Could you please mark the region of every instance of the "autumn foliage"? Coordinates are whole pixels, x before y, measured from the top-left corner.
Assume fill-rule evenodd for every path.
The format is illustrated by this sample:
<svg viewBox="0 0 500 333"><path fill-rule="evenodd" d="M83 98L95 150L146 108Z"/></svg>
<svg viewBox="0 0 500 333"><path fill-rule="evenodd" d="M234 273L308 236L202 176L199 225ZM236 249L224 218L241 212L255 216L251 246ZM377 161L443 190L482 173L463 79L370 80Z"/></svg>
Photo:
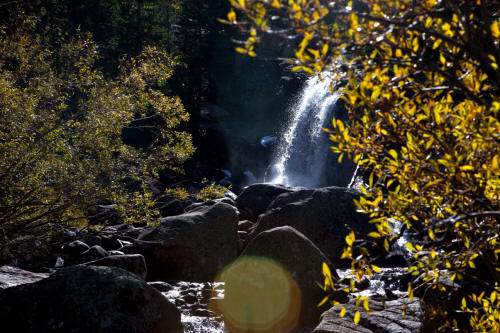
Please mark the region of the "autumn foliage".
<svg viewBox="0 0 500 333"><path fill-rule="evenodd" d="M9 237L41 225L86 224L96 211L98 205L111 204L128 221L153 221L157 214L152 207L151 194L146 191L145 182L163 167L178 168L193 152L190 135L175 129L181 123L189 119L179 98L166 95L164 87L176 64L176 59L156 48L148 47L136 58L122 60L117 77L107 78L95 65L100 52L90 35L80 32L69 38L44 25L35 17L18 12L0 30L0 227L3 236ZM146 147L136 148L123 143L123 131L139 119L146 120L153 118L158 121L146 123L153 136Z"/></svg>
<svg viewBox="0 0 500 333"><path fill-rule="evenodd" d="M446 308L429 307L428 314L442 319L443 328L479 332L498 332L500 328L500 239L500 204L500 2L493 0L461 1L413 0L306 1L302 0L230 0L233 8L224 21L247 32L248 36L236 50L254 57L262 34L274 34L297 41L294 55L287 60L294 68L332 81L329 89L342 91L349 113L349 122L334 119L329 133L339 158L349 157L370 173L363 195L357 203L359 210L369 214L377 230L368 240L357 240L354 233L348 236L344 257L350 259L357 278L373 273L372 256L359 244L376 243L388 250L398 235L396 225L402 224L410 239L406 246L413 256L413 262L408 269L423 284L409 288L410 298L414 288L431 288L439 292L448 292L442 281L450 280L462 286L473 285L458 306Z"/></svg>

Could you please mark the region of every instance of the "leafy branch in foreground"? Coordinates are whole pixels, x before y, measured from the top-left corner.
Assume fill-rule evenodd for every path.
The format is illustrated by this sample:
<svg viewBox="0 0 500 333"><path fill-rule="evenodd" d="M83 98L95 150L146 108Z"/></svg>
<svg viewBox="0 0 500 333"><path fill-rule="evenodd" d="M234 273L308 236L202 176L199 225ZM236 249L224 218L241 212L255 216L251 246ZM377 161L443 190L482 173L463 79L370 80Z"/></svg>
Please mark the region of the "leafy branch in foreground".
<svg viewBox="0 0 500 333"><path fill-rule="evenodd" d="M410 0L309 1L297 0L230 0L233 8L225 21L249 33L238 52L252 53L262 34L273 34L297 41L294 57L288 60L297 69L332 81L330 89L339 81L349 114L349 122L333 119L333 128L327 131L336 145L331 149L342 157L346 155L372 174L357 205L359 210L371 216L371 221L377 229L367 241L379 244L387 250L398 235L396 224L404 226L411 238L407 245L414 258L409 271L425 283L419 288L432 288L440 292L448 292L442 279L448 279L462 285L472 284L476 291L469 289L461 304L445 308L428 307L428 314L442 318L443 327L465 331L497 332L500 328L500 263L499 218L500 204L500 3L495 0L464 1ZM351 259L354 276L359 278L372 272L371 257L367 250L356 246L352 239L348 241L343 257Z"/></svg>
<svg viewBox="0 0 500 333"><path fill-rule="evenodd" d="M92 210L99 204L112 203L127 217L134 216L143 220L154 220L150 209L139 209L149 201L143 185L134 190L125 190L130 180L145 181L163 167L179 167L194 151L189 134L174 129L189 118L178 98L164 95L165 82L172 75L176 60L163 51L148 46L137 58L122 61L119 77L108 79L95 67L99 49L88 34L80 33L69 39L53 34L50 29L42 27L37 18L20 13L11 19L9 24L0 27L0 225L7 235L46 224L71 223L84 223ZM139 119L150 117L160 119L150 130L155 135L146 147L138 149L124 144L122 138L123 129ZM144 212L138 217L137 212Z"/></svg>

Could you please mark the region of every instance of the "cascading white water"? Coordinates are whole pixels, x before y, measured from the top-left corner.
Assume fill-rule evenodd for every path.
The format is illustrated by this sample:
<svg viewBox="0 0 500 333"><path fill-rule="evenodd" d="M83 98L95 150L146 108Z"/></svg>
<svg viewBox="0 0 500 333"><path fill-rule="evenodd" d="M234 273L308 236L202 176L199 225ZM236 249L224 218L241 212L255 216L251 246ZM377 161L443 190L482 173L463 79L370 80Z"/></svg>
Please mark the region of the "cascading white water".
<svg viewBox="0 0 500 333"><path fill-rule="evenodd" d="M290 116L288 123L279 140L271 177L271 183L283 184L290 186L318 187L323 185L321 179L324 170L329 149L328 135L322 130L331 119L333 111L339 96L337 93L331 93L329 88L330 80L324 76L322 81L317 75L307 81L299 97L289 110Z"/></svg>

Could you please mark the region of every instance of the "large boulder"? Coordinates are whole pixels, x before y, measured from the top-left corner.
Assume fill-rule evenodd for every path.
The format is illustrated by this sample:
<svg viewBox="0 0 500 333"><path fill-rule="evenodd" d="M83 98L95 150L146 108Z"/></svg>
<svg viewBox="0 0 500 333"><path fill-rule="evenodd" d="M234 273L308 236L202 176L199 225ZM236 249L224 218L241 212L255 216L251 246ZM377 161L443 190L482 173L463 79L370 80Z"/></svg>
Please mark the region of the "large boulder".
<svg viewBox="0 0 500 333"><path fill-rule="evenodd" d="M323 263L327 263L330 267L335 280L337 277L334 268L322 252L308 239L294 228L285 226L263 232L253 239L236 262L223 271L219 278L226 286L225 297L214 305L217 311L223 314L228 327L236 332L254 332L288 331L295 326L311 323L316 323L323 309L317 306L325 295L323 290L314 282L323 283L324 279L322 272Z"/></svg>
<svg viewBox="0 0 500 333"><path fill-rule="evenodd" d="M37 282L0 290L0 320L3 332L60 332L85 333L89 332L100 333L151 333L155 332L170 333L183 332L180 312L158 291L134 275L119 268L88 266L74 266L60 270L49 277Z"/></svg>
<svg viewBox="0 0 500 333"><path fill-rule="evenodd" d="M263 213L274 199L280 194L294 192L303 188L292 188L281 185L269 184L254 184L245 188L237 198L236 201L236 205L241 214L241 219L245 220L246 219L253 221L257 221L259 215Z"/></svg>
<svg viewBox="0 0 500 333"><path fill-rule="evenodd" d="M0 289L3 289L11 287L22 284L34 283L49 276L49 274L45 273L35 273L20 269L20 268L9 266L0 266Z"/></svg>
<svg viewBox="0 0 500 333"><path fill-rule="evenodd" d="M424 332L424 326L422 323L422 311L419 299L400 298L395 300L385 301L384 303L379 299L370 298L369 307L372 313L367 313L363 310L360 310L360 320L357 326L354 322L354 316L357 310L355 298L347 304L332 307L322 315L320 324L314 329L313 333L336 333L340 332L345 333L420 333ZM346 308L346 313L344 317L339 316L342 308Z"/></svg>
<svg viewBox="0 0 500 333"><path fill-rule="evenodd" d="M362 235L366 235L372 228L368 221L368 216L356 212L354 200L359 195L355 190L338 187L328 187L319 189L303 190L281 194L270 204L265 213L260 216L257 224L247 239L249 240L258 235L262 232L276 227L288 225L293 227L302 233L314 243L334 264L339 262L343 250L345 236L349 233L349 228Z"/></svg>
<svg viewBox="0 0 500 333"><path fill-rule="evenodd" d="M121 268L134 274L145 281L147 274L147 270L145 260L143 255L137 254L128 254L126 255L111 255L107 257L83 264L89 266L97 266L116 267Z"/></svg>
<svg viewBox="0 0 500 333"><path fill-rule="evenodd" d="M211 206L202 206L191 212L181 215L163 218L159 226L143 232L134 243L132 251L145 255L148 271L148 280L178 280L201 281L211 281L221 269L235 259L237 255L237 235L238 213L236 208L226 203L217 203Z"/></svg>

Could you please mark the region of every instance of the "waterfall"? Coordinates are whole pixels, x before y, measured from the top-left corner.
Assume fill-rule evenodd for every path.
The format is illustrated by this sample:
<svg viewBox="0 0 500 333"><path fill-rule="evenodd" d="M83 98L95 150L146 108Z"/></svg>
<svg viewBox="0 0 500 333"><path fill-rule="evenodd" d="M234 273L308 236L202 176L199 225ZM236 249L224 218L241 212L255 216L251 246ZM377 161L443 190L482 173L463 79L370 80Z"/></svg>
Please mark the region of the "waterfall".
<svg viewBox="0 0 500 333"><path fill-rule="evenodd" d="M302 186L310 188L331 185L326 183L325 174L330 144L327 134L321 128L327 127L337 109L339 94L330 92L329 86L330 80L324 76L322 81L317 75L308 79L301 93L289 109L289 119L279 139L272 167L270 173L267 177L272 183L282 184L290 186Z"/></svg>

